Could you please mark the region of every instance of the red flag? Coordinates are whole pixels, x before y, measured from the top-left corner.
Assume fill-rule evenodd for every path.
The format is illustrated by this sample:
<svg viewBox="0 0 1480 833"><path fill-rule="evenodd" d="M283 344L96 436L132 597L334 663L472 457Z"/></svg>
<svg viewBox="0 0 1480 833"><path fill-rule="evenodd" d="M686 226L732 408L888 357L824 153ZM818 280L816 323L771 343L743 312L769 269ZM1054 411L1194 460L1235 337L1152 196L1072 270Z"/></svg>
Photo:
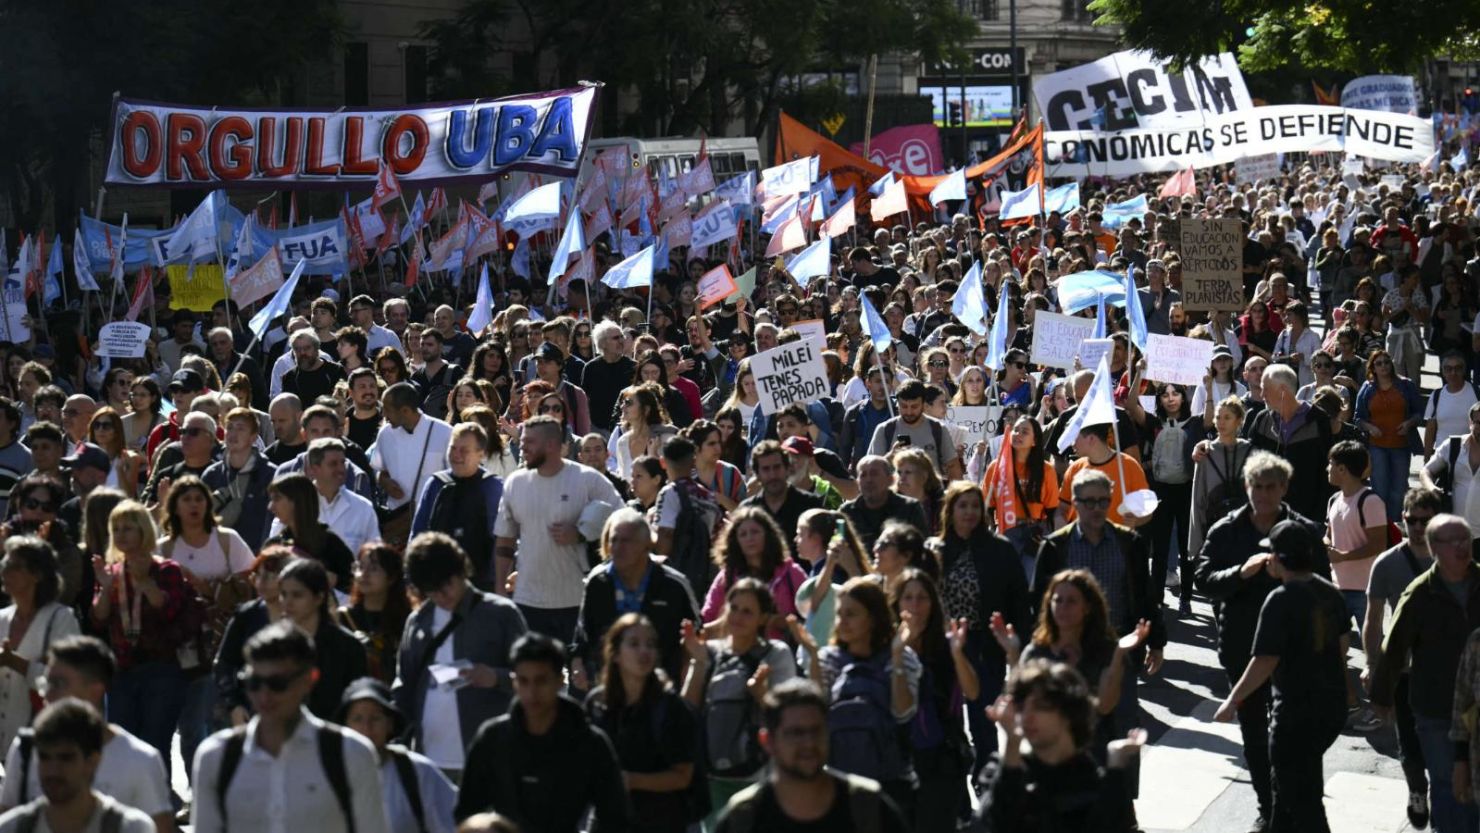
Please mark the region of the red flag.
<svg viewBox="0 0 1480 833"><path fill-rule="evenodd" d="M24 296L27 300L41 290L41 272L46 251L44 229L37 232L35 239L34 251L30 253L28 260L22 267L25 271L24 278Z"/></svg>
<svg viewBox="0 0 1480 833"><path fill-rule="evenodd" d="M431 195L425 206L424 215L428 220L433 216L440 213L447 208L448 203L445 190L441 187L435 187Z"/></svg>
<svg viewBox="0 0 1480 833"><path fill-rule="evenodd" d="M607 204L604 200L598 206L596 210L587 221L584 228L585 238L588 242L593 240L602 233L612 228L613 224L612 214Z"/></svg>
<svg viewBox="0 0 1480 833"><path fill-rule="evenodd" d="M845 202L829 217L820 226L819 234L834 238L840 237L844 231L856 225L856 214L854 204L854 200L850 199Z"/></svg>
<svg viewBox="0 0 1480 833"><path fill-rule="evenodd" d="M1335 85L1328 91L1319 84L1312 80L1315 95L1317 104L1321 105L1336 106L1340 106L1340 94Z"/></svg>
<svg viewBox="0 0 1480 833"><path fill-rule="evenodd" d="M378 169L376 182L373 194L373 205L377 208L382 208L385 204L402 197L401 189L398 181L390 167L382 160Z"/></svg>
<svg viewBox="0 0 1480 833"><path fill-rule="evenodd" d="M351 268L362 268L365 264L364 251L366 247L361 226L358 221L357 212L350 211L347 207L341 207L341 218L350 239L350 245L348 257Z"/></svg>
<svg viewBox="0 0 1480 833"><path fill-rule="evenodd" d="M410 261L406 270L405 285L408 289L412 288L416 285L424 258L423 249L419 235L414 235L412 241L412 251Z"/></svg>
<svg viewBox="0 0 1480 833"><path fill-rule="evenodd" d="M290 207L288 221L288 227L291 228L298 224L298 209L297 192L290 192Z"/></svg>
<svg viewBox="0 0 1480 833"><path fill-rule="evenodd" d="M276 201L274 200L267 225L270 229L275 230L278 228L279 220L279 207Z"/></svg>
<svg viewBox="0 0 1480 833"><path fill-rule="evenodd" d="M138 276L135 289L135 294L131 304L125 315L125 320L136 321L146 305L152 306L154 302L153 283L153 269L149 266L144 266Z"/></svg>
<svg viewBox="0 0 1480 833"><path fill-rule="evenodd" d="M1189 166L1170 177L1158 193L1161 198L1195 196L1197 192L1193 168Z"/></svg>
<svg viewBox="0 0 1480 833"><path fill-rule="evenodd" d="M397 243L399 239L400 225L400 215L393 215L391 223L387 225L385 230L382 234L377 245L376 252L377 256L381 255L389 248Z"/></svg>
<svg viewBox="0 0 1480 833"><path fill-rule="evenodd" d="M768 258L806 246L806 238L802 220L800 215L795 215L780 226L769 242L764 256Z"/></svg>

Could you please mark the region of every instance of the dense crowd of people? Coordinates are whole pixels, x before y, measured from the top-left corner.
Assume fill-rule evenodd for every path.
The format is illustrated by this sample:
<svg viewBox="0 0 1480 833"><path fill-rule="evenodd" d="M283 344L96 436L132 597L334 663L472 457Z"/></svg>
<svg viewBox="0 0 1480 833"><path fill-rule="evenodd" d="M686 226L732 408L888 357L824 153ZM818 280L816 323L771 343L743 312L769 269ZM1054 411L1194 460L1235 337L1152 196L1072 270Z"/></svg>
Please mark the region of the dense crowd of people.
<svg viewBox="0 0 1480 833"><path fill-rule="evenodd" d="M836 242L829 274L802 281L743 247L734 266L756 267L754 288L701 307L696 280L718 261L676 247L647 289L612 290L597 279L622 257L600 240L594 277L562 287L563 303L495 262L493 323L469 333L469 293L444 284L361 295L323 277L305 281L286 316L257 344L231 301L203 316L167 308L142 360L112 359L46 339L0 344L0 637L0 747L6 751L0 830L193 830L650 831L1137 831L1142 681L1162 670L1170 623L1206 599L1229 692L1216 719L1238 721L1261 831L1326 830L1321 756L1341 732L1396 732L1414 826L1475 833L1480 780L1471 776L1480 688L1480 576L1471 545L1480 524L1480 271L1477 173L1449 169L1342 177L1335 157L1288 158L1278 179L1249 183L1203 171L1194 194L1160 197L1162 177L1086 183L1083 208L1014 225L917 208L909 224L860 225ZM1096 268L1132 278L1139 305L1082 309L1112 340L1105 381L1090 367L1034 364L1034 316L1059 311L1062 281ZM1178 224L1205 217L1242 223L1242 310L1185 307ZM751 364L756 355L796 340L821 321L830 389L768 413ZM1212 341L1204 381L1187 386L1148 377L1138 317L1148 333ZM956 317L979 273L989 336ZM1114 419L1081 425L1097 381L1114 391ZM1145 193L1152 208L1107 228L1103 207ZM955 407L993 408L985 436L952 419ZM183 798L169 779L176 739L191 788ZM877 310L888 334L866 332L865 308Z"/></svg>

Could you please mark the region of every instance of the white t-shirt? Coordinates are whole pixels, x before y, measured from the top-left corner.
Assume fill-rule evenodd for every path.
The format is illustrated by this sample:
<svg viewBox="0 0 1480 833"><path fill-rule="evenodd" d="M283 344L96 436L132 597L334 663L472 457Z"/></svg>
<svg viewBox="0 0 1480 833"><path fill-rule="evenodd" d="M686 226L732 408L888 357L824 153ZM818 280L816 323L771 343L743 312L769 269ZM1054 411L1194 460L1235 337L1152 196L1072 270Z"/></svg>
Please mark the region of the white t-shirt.
<svg viewBox="0 0 1480 833"><path fill-rule="evenodd" d="M1380 495L1363 488L1349 497L1338 492L1330 504L1327 513L1327 530L1332 546L1344 552L1358 549L1367 544L1367 534L1384 534L1376 531L1369 533L1366 528L1385 526L1387 522L1386 507ZM1333 578L1338 589L1365 591L1369 582L1371 568L1375 557L1332 564ZM1360 511L1356 501L1360 495L1362 499Z"/></svg>
<svg viewBox="0 0 1480 833"><path fill-rule="evenodd" d="M93 789L149 816L173 812L163 761L157 750L116 725L110 725L114 735L104 746L101 760L93 781ZM0 791L0 804L15 806L22 803L19 777L6 777ZM39 767L33 745L25 795L25 801L32 801L41 796L39 781ZM18 738L11 746L5 759L5 773L18 775L21 771L20 742Z"/></svg>
<svg viewBox="0 0 1480 833"><path fill-rule="evenodd" d="M1244 384L1235 380L1231 383L1217 381L1213 381L1213 396L1216 416L1216 405L1229 396L1237 396L1241 397L1248 391ZM1193 387L1190 413L1195 417L1201 419L1206 407L1207 389L1205 385L1200 384Z"/></svg>
<svg viewBox="0 0 1480 833"><path fill-rule="evenodd" d="M514 598L515 603L543 609L577 608L581 604L585 576L589 569L585 542L562 546L552 540L547 528L554 524L575 524L586 506L598 501L617 508L623 504L611 481L599 471L567 460L557 474L547 477L534 470L525 468L511 474L506 482L495 525L495 536L518 540L516 553L518 576Z"/></svg>
<svg viewBox="0 0 1480 833"><path fill-rule="evenodd" d="M427 689L421 719L423 753L441 768L459 770L464 767L465 753L461 731L456 688L451 684L433 684ZM433 661L433 665L449 665L455 661L453 637L448 637L439 647ZM431 633L438 634L451 620L451 611L433 606Z"/></svg>
<svg viewBox="0 0 1480 833"><path fill-rule="evenodd" d="M120 833L154 833L156 828L152 819L142 812L115 801L95 788L94 793L99 803L84 829L84 833L101 833L104 811L109 807L116 807L121 815ZM20 829L19 819L24 813L24 808L16 808L0 817L0 833L11 833ZM34 833L54 833L43 812L39 817L33 829Z"/></svg>
<svg viewBox="0 0 1480 833"><path fill-rule="evenodd" d="M196 548L177 537L173 541L169 557L202 579L213 580L244 572L250 569L254 561L254 555L242 538L232 529L218 526L203 547Z"/></svg>
<svg viewBox="0 0 1480 833"><path fill-rule="evenodd" d="M385 470L405 493L401 499L387 498L387 509L396 509L417 499L427 479L446 467L447 453L451 438L451 426L440 420L422 415L412 433L386 423L378 432L370 460L373 476Z"/></svg>
<svg viewBox="0 0 1480 833"><path fill-rule="evenodd" d="M1424 420L1434 419L1438 425L1435 435L1436 450L1448 437L1469 434L1469 409L1477 400L1472 386L1466 381L1458 392L1451 392L1445 387L1441 387L1433 393L1425 404Z"/></svg>

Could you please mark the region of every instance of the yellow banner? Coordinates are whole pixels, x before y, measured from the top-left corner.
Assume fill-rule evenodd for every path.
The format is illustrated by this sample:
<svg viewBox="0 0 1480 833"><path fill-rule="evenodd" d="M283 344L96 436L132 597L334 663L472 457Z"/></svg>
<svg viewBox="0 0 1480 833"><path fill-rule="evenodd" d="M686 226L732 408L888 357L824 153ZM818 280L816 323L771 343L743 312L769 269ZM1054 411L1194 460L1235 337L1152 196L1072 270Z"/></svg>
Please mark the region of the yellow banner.
<svg viewBox="0 0 1480 833"><path fill-rule="evenodd" d="M223 270L218 264L196 264L192 275L189 266L182 264L166 266L172 299L171 309L183 309L199 312L209 312L214 304L225 299L225 288Z"/></svg>

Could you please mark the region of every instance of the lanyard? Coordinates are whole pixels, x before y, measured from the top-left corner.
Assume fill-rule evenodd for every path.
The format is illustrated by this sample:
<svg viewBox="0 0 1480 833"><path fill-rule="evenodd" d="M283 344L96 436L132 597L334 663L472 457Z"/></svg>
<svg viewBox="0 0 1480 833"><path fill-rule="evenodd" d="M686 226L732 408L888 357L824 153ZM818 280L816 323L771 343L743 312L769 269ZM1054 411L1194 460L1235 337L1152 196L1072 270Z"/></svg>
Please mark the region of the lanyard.
<svg viewBox="0 0 1480 833"><path fill-rule="evenodd" d="M651 561L635 589L629 589L625 587L620 577L616 574L614 562L608 562L608 574L612 577L615 594L616 609L619 614L640 612L642 602L647 590L655 566Z"/></svg>

